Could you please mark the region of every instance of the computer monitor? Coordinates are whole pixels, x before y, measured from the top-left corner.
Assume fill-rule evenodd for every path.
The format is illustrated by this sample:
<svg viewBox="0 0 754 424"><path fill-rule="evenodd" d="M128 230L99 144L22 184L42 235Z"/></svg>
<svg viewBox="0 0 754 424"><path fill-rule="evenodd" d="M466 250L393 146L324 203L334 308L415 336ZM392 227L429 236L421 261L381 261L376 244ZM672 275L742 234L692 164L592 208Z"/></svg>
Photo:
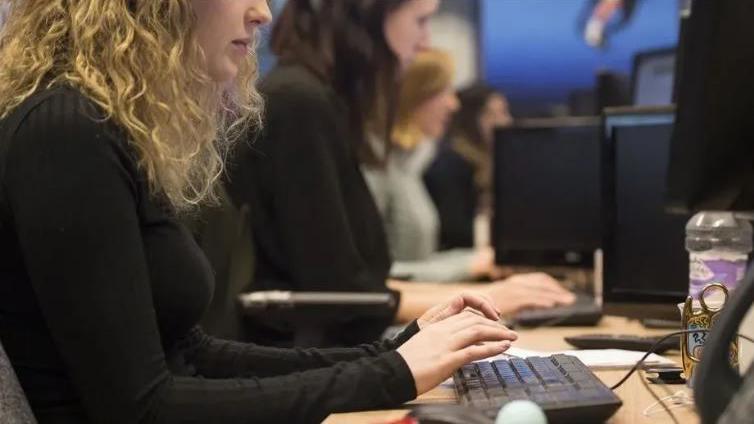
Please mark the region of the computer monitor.
<svg viewBox="0 0 754 424"><path fill-rule="evenodd" d="M494 212L492 230L492 239L496 254L496 262L500 264L545 265L591 265L594 251L600 244L600 165L599 119L595 117L521 120L514 128L497 129L494 147Z"/></svg>
<svg viewBox="0 0 754 424"><path fill-rule="evenodd" d="M685 225L690 216L670 214L665 209L667 171L675 109L671 107L619 108L606 109L603 119L604 136L603 147L602 209L604 226L602 244L603 255L602 290L604 311L609 314L640 318L661 318L678 320L679 313L675 305L684 299L688 291L688 255L684 247Z"/></svg>
<svg viewBox="0 0 754 424"><path fill-rule="evenodd" d="M754 25L751 20L754 7L751 2L731 2L727 1L694 1L690 15L682 20L679 46L677 94L678 105L676 122L673 138L668 186L668 206L670 210L682 212L692 210L754 210L754 84L751 79L754 74Z"/></svg>
<svg viewBox="0 0 754 424"><path fill-rule="evenodd" d="M632 104L630 92L630 83L627 76L618 72L604 70L597 72L595 85L596 89L596 98L597 114L601 114L603 109L609 107L626 106Z"/></svg>
<svg viewBox="0 0 754 424"><path fill-rule="evenodd" d="M673 47L640 52L634 56L632 75L632 89L633 105L638 106L668 105L673 103L673 93L676 57L676 49Z"/></svg>
<svg viewBox="0 0 754 424"><path fill-rule="evenodd" d="M581 89L576 89L570 92L568 96L568 115L571 116L583 117L588 116L594 116L596 113L597 94L595 89L589 88L579 88Z"/></svg>
<svg viewBox="0 0 754 424"><path fill-rule="evenodd" d="M723 210L754 210L754 85L751 80L754 73L754 2L734 0L694 0L682 19L677 90L677 120L673 134L668 181L668 207L674 211ZM733 295L729 297L706 340L701 362L693 373L694 398L702 422L715 422L722 417L741 421L741 417L750 417L752 388L751 381L754 376L751 367L744 381L737 367L731 367L731 343L738 332L748 333L747 329L738 330L754 299L754 275L751 269Z"/></svg>

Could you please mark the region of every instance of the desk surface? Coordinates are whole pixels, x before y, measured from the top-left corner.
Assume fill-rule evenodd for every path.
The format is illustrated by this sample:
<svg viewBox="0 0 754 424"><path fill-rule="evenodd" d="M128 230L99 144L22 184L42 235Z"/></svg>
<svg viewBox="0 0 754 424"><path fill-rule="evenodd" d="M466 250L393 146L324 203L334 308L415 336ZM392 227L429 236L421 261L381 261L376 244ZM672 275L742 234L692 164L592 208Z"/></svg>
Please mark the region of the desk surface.
<svg viewBox="0 0 754 424"><path fill-rule="evenodd" d="M550 351L572 348L562 339L567 336L591 333L611 333L647 335L663 334L672 330L655 330L645 329L640 323L617 317L604 317L598 327L555 327L518 331L520 337L516 345L522 348ZM642 384L639 375L636 373L615 392L624 404L608 422L613 424L644 423L670 423L673 421L660 406L655 407L656 412L647 417L643 415L643 411L656 401ZM407 411L395 411L376 411L346 414L333 414L323 424L375 424L386 423L401 418ZM455 391L447 387L439 387L417 398L416 403L456 403ZM672 410L679 422L686 424L698 423L699 419L692 406L683 406ZM692 395L685 385L649 385L660 398L682 391ZM596 371L600 379L609 386L616 383L628 370ZM665 355L681 365L680 354L677 350Z"/></svg>

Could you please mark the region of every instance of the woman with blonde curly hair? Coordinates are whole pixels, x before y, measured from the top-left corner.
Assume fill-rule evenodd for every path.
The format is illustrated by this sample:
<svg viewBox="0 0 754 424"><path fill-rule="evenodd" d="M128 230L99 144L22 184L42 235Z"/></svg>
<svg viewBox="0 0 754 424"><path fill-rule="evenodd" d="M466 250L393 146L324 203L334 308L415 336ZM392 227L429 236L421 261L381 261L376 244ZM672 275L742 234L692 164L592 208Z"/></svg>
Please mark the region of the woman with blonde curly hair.
<svg viewBox="0 0 754 424"><path fill-rule="evenodd" d="M0 37L0 328L0 338L39 423L319 422L331 412L396 406L444 380L463 362L503 351L516 335L493 321L497 313L487 300L473 295L459 296L430 310L394 340L350 349L326 350L281 350L220 340L205 335L196 325L209 301L214 283L207 260L175 216L213 198L214 183L223 168L223 156L234 139L260 123L261 103L253 85L256 72L254 48L256 28L271 20L266 0L5 0L11 7ZM487 318L462 311L467 305L481 310Z"/></svg>

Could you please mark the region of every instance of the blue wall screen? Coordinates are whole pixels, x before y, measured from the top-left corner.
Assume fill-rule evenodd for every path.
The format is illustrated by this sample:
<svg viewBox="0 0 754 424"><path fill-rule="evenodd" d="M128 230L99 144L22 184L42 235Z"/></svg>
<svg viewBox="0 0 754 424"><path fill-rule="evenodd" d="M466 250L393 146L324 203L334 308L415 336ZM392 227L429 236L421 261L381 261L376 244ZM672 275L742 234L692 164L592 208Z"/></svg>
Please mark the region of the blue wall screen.
<svg viewBox="0 0 754 424"><path fill-rule="evenodd" d="M628 24L615 30L603 48L591 48L583 41L583 23L590 14L593 1L585 0L481 0L481 42L482 74L487 82L503 90L511 101L514 112L530 114L548 110L554 105L567 103L568 96L573 90L593 88L596 72L603 69L620 72L629 75L631 71L633 56L638 51L675 46L678 38L679 22L678 0L638 0L634 14ZM620 15L613 20L619 21Z"/></svg>

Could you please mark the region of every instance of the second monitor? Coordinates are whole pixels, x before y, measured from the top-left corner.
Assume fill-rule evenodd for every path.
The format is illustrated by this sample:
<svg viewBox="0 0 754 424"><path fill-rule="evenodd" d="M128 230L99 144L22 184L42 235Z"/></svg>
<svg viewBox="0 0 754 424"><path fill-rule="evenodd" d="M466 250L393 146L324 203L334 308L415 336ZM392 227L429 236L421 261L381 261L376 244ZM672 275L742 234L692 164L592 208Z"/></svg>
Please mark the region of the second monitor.
<svg viewBox="0 0 754 424"><path fill-rule="evenodd" d="M525 120L512 128L499 129L496 133L494 152L494 212L492 230L492 241L496 251L496 263L514 265L564 265L591 266L593 252L601 242L600 183L600 152L599 119L595 117L578 118Z"/></svg>
<svg viewBox="0 0 754 424"><path fill-rule="evenodd" d="M605 136L603 170L603 220L605 224L603 236L603 307L607 313L638 318L660 318L678 320L678 310L675 305L684 299L688 289L688 255L684 247L685 227L690 215L673 215L665 211L666 185L674 111L672 107L650 108L618 108L606 110L604 125Z"/></svg>

